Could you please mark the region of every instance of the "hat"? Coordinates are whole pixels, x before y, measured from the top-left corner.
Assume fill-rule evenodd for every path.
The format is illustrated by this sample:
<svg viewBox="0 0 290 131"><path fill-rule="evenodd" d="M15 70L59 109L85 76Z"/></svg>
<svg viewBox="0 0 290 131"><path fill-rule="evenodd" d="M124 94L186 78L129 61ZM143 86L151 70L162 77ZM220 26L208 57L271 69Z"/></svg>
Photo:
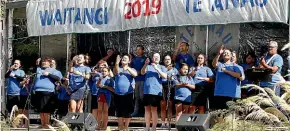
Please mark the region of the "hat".
<svg viewBox="0 0 290 131"><path fill-rule="evenodd" d="M269 44L269 46L276 47L278 47L278 43L275 41L270 41Z"/></svg>

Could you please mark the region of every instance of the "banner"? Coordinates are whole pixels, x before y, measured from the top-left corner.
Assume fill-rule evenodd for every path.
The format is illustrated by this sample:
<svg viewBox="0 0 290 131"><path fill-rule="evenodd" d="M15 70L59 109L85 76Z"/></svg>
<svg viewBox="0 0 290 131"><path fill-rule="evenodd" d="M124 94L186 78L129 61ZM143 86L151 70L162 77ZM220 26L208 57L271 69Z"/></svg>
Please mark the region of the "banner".
<svg viewBox="0 0 290 131"><path fill-rule="evenodd" d="M208 60L212 60L217 55L219 47L223 44L226 48L231 49L237 51L239 51L239 32L240 24L230 24L226 25L212 25L208 26L209 33L208 36L209 36L208 41ZM186 26L184 27L179 27L176 31L177 41L184 41L189 43L190 47L190 53L194 55L201 53L206 54L206 48L207 26Z"/></svg>
<svg viewBox="0 0 290 131"><path fill-rule="evenodd" d="M54 0L42 1L29 1L26 8L27 10L27 24L29 36L49 35L71 33L85 33L104 32L123 31L133 29L137 29L149 27L172 26L197 25L226 24L231 23L254 22L281 22L286 23L288 19L288 4L289 0Z"/></svg>

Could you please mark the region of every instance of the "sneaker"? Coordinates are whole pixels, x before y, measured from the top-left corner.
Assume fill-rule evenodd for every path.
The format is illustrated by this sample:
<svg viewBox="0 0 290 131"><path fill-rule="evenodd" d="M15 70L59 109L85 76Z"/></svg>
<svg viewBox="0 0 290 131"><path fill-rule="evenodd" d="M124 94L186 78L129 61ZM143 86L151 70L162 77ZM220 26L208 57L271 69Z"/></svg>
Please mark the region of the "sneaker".
<svg viewBox="0 0 290 131"><path fill-rule="evenodd" d="M162 128L167 128L165 124L163 124L159 127Z"/></svg>
<svg viewBox="0 0 290 131"><path fill-rule="evenodd" d="M156 131L156 128L151 128L150 131Z"/></svg>
<svg viewBox="0 0 290 131"><path fill-rule="evenodd" d="M150 128L145 127L143 131L150 131Z"/></svg>

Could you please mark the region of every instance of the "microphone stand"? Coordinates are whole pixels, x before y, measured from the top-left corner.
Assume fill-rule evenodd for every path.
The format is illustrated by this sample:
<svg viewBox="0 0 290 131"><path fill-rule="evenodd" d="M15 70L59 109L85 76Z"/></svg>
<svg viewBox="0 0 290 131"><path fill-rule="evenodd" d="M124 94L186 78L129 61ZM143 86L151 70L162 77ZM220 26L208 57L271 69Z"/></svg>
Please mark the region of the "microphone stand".
<svg viewBox="0 0 290 131"><path fill-rule="evenodd" d="M170 99L172 84L172 79L173 75L170 75L168 81L167 80L168 88L167 99L166 103L166 107L167 119L169 119L170 115L169 114L169 109ZM169 123L168 128L169 131L171 130L171 119L170 121L168 120L168 125Z"/></svg>
<svg viewBox="0 0 290 131"><path fill-rule="evenodd" d="M29 93L27 98L26 101L23 111L24 111L27 105L27 113L28 111L27 115L28 121L28 125L27 130L29 131L30 129L30 115L28 114L30 114L29 110L31 109L31 98L32 90L32 86L29 86L31 87L26 89L29 89ZM31 82L33 84L34 84L34 79L35 80L37 74L36 73L32 74L30 77L29 75L30 79L33 75L33 79L31 79L28 81L32 80L33 82ZM28 85L30 83L30 82L29 81Z"/></svg>

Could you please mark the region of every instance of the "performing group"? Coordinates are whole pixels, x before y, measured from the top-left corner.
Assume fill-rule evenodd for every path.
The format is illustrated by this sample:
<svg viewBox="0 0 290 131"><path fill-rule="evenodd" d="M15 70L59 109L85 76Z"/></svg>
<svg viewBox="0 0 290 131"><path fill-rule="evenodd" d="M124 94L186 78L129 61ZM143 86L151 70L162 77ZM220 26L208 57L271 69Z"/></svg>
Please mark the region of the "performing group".
<svg viewBox="0 0 290 131"><path fill-rule="evenodd" d="M56 108L59 116L63 117L69 112L83 112L84 99L89 91L91 95L91 112L98 122L97 130L106 130L108 122L108 113L111 103L114 102L115 108L114 107L115 114L118 119L118 130L128 130L131 118L140 115L140 103L144 106L145 114L144 114L146 126L145 131L152 131L156 130L159 113L162 121L161 128L168 128L173 113L177 122L182 114L205 113L208 102L208 98L212 97L214 102L210 105L212 109L227 109L226 102L238 100L249 92L242 93L241 86L254 83L245 76L246 69L259 68L271 69L272 73L272 80L268 82L261 82L259 86L273 88L275 83L286 80L280 75L283 64L283 58L277 53L278 47L278 43L274 41L270 41L267 45L267 51L262 57L258 57L253 53L250 52L245 56L238 58L243 58L243 63L237 63L237 56L236 52L226 48L222 45L217 52L217 56L212 60L211 66L207 65L207 57L203 54L188 54L189 44L181 41L171 55L166 55L161 58L160 54L155 53L150 57L145 56L143 45L138 45L133 54L122 54L111 48L107 52L107 56L97 62L95 66L90 67L90 56L81 54L75 56L70 60L67 71L61 73L56 67L56 60L49 57L45 57L37 59L35 68L29 73L25 73L21 68L21 61L25 63L25 60L14 60L13 64L7 71L5 75L7 79L7 90L6 94L7 104L7 109L9 113L15 104L27 115L28 104L27 97L31 95L31 104L35 110L40 113L41 124L41 128L47 128L50 123L50 115ZM27 121L19 126L28 127ZM276 90L278 96L280 90Z"/></svg>

